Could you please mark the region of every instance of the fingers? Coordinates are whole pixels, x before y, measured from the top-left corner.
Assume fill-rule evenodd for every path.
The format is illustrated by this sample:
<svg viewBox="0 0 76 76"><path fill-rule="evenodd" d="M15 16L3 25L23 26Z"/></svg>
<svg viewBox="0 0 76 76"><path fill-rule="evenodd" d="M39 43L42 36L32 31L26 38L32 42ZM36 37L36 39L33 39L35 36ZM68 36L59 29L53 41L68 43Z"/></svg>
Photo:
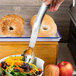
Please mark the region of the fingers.
<svg viewBox="0 0 76 76"><path fill-rule="evenodd" d="M53 12L57 11L60 6L64 0L54 0L52 3L51 8L50 6L49 11Z"/></svg>
<svg viewBox="0 0 76 76"><path fill-rule="evenodd" d="M54 9L54 11L57 11L60 6L60 4L57 4Z"/></svg>
<svg viewBox="0 0 76 76"><path fill-rule="evenodd" d="M54 12L54 9L56 5L57 0L53 0L49 9L49 11Z"/></svg>
<svg viewBox="0 0 76 76"><path fill-rule="evenodd" d="M49 11L53 12L58 10L58 9L63 2L65 0L43 0L43 2L46 2L46 5L52 4L51 5L49 9Z"/></svg>
<svg viewBox="0 0 76 76"><path fill-rule="evenodd" d="M63 2L65 0L58 0L55 6L54 11L58 10L58 9Z"/></svg>

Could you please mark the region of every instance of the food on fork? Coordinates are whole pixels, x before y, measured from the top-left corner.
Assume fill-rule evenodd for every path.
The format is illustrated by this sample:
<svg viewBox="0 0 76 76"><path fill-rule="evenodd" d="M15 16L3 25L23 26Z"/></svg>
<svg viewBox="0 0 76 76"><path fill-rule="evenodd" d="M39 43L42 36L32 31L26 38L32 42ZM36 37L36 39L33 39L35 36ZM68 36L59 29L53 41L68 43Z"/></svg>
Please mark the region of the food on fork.
<svg viewBox="0 0 76 76"><path fill-rule="evenodd" d="M25 22L23 18L22 17L15 14L10 14L6 16L4 16L4 17L0 19L0 36L5 37L20 37L24 35L24 26Z"/></svg>
<svg viewBox="0 0 76 76"><path fill-rule="evenodd" d="M46 14L45 15L43 19L39 33L39 35L37 36L42 37L49 37L54 36L57 32L57 27L52 17ZM35 20L37 16L38 15L34 15L31 20L30 23L33 30L33 27Z"/></svg>
<svg viewBox="0 0 76 76"><path fill-rule="evenodd" d="M27 63L28 62L25 62L21 59L23 59L23 56L15 56L13 57L11 56L5 59L5 60L0 63L0 76L37 76L41 74L42 72L42 70L38 68L37 67L36 65Z"/></svg>

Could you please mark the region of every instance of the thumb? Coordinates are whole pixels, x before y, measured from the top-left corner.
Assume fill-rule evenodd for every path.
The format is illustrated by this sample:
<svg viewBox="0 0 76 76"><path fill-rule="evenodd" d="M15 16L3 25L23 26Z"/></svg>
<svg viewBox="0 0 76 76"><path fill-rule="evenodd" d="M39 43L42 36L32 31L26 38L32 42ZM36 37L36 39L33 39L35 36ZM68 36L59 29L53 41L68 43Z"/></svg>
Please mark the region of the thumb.
<svg viewBox="0 0 76 76"><path fill-rule="evenodd" d="M47 5L51 4L53 0L47 0L45 4Z"/></svg>
<svg viewBox="0 0 76 76"><path fill-rule="evenodd" d="M43 0L44 3L46 0Z"/></svg>

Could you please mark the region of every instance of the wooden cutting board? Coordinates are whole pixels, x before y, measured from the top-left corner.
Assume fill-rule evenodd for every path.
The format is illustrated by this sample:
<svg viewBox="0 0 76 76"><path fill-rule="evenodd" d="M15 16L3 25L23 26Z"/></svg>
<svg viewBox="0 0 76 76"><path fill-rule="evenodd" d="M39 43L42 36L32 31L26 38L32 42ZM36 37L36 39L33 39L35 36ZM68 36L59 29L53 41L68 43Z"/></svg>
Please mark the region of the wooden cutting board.
<svg viewBox="0 0 76 76"><path fill-rule="evenodd" d="M36 56L44 60L45 61L45 65L50 64L57 64L58 48L58 42L37 42L35 48L34 47L35 56ZM11 55L21 54L27 47L28 49L28 46L29 42L0 42L0 59L5 57Z"/></svg>

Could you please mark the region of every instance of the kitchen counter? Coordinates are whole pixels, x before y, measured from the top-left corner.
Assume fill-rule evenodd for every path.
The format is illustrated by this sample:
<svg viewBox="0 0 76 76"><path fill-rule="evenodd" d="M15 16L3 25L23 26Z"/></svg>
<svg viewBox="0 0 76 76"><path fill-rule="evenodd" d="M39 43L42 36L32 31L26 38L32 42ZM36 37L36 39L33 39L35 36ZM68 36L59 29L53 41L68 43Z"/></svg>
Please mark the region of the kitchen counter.
<svg viewBox="0 0 76 76"><path fill-rule="evenodd" d="M57 65L59 62L61 62L61 61L69 61L73 66L74 67L74 73L73 76L76 76L76 73L75 70L76 70L76 68L75 68L76 66L75 67L74 61L72 55L71 55L69 48L67 47L67 43L59 43L59 48L58 48L58 58L56 58L57 59ZM17 41L18 45L15 44L12 46L12 44L10 45L10 43L7 44L6 46L4 43L2 45L0 45L0 48L1 48L0 50L2 49L3 51L1 51L2 54L0 55L0 57L4 56L4 55L13 54L13 53L21 53L21 50L23 50L28 47L27 46L25 47L25 44L23 44L23 47L21 43L20 44ZM47 48L50 47L51 48L51 51L50 54L49 54L50 49L48 49L46 53L44 53L44 55L41 55L41 57L44 57L45 60L47 59L45 57L47 55L48 56L49 55L50 56L51 53L52 60L55 60L55 58L53 59L53 55L55 53L56 49L54 49L56 47L57 49L58 43L54 42L53 43L48 43L48 47L45 46L43 47L42 45L42 48L44 52L46 49L44 50L44 47L45 47ZM35 49L36 50L35 52L37 53L38 55L40 55L38 52L39 52L39 48L37 52L37 48ZM49 57L48 61L50 61L49 63L51 62L50 60L51 60L51 58ZM39 46L38 44L40 43L37 43L37 45ZM8 52L8 50L12 52ZM10 45L10 47L8 45ZM41 44L40 44L41 47ZM15 47L13 48L13 47ZM20 50L18 51L18 50ZM54 62L52 61L52 62ZM28 43L27 43L28 44ZM44 44L45 45L45 44ZM52 45L51 45L52 44ZM51 45L51 46L50 46ZM5 47L5 48L4 48ZM16 51L15 51L16 50ZM6 52L6 53L5 53ZM41 53L41 52L40 52ZM47 53L47 54L46 54Z"/></svg>

